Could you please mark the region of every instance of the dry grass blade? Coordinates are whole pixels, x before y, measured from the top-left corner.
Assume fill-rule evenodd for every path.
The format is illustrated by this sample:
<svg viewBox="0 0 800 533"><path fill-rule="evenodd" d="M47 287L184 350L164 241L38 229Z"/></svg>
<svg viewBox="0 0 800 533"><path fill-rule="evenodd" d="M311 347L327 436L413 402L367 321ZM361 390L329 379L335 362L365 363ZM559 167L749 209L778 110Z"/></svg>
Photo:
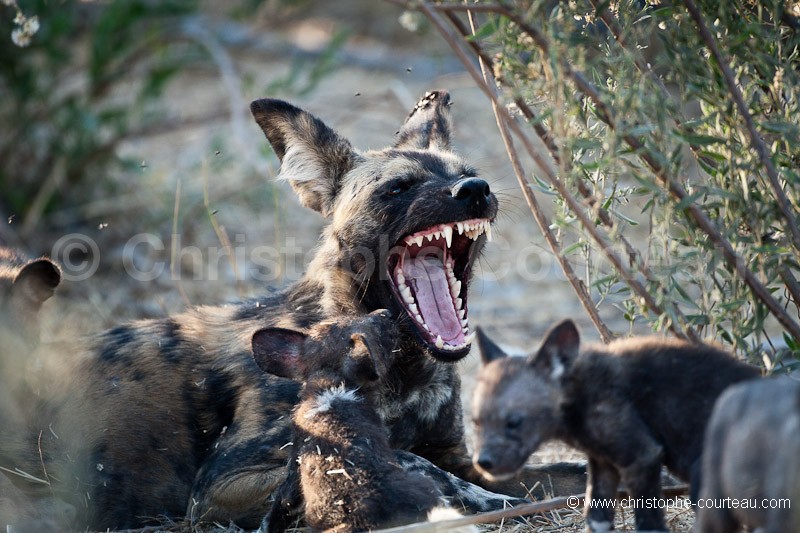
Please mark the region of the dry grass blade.
<svg viewBox="0 0 800 533"><path fill-rule="evenodd" d="M425 522L393 528L378 530L382 533L433 533L470 525L494 523L504 519L521 517L539 513L543 513L559 509L579 507L583 505L583 494L574 496L555 498L498 511L486 512L451 520L436 522Z"/></svg>

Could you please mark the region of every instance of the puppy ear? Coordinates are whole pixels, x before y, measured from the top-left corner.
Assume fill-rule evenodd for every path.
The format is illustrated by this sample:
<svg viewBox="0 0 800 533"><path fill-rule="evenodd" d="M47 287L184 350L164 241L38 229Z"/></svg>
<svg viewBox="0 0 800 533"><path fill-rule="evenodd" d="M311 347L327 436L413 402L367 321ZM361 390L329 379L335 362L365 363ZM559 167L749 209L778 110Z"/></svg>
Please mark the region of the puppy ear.
<svg viewBox="0 0 800 533"><path fill-rule="evenodd" d="M15 298L19 298L25 302L26 307L32 311L38 312L44 302L53 296L55 290L61 281L61 272L59 267L49 259L43 258L27 262L19 271L15 277L12 288L13 293Z"/></svg>
<svg viewBox="0 0 800 533"><path fill-rule="evenodd" d="M429 149L450 150L451 124L449 108L451 103L449 94L445 91L438 90L427 93L415 106L411 111L399 132L395 147L399 149L424 150Z"/></svg>
<svg viewBox="0 0 800 533"><path fill-rule="evenodd" d="M553 379L557 379L570 369L577 358L580 350L580 336L574 321L566 319L552 327L547 333L541 346L537 352L529 357L529 363L544 374L548 375Z"/></svg>
<svg viewBox="0 0 800 533"><path fill-rule="evenodd" d="M508 355L486 335L482 328L478 327L476 329L476 336L482 363L485 365L496 359L502 358Z"/></svg>
<svg viewBox="0 0 800 533"><path fill-rule="evenodd" d="M357 155L348 141L341 137L317 118L309 113L280 100L272 99L260 99L251 103L251 111L256 121L261 128L281 162L279 178L289 181L304 206L314 209L326 217L330 215L344 175L353 167Z"/></svg>
<svg viewBox="0 0 800 533"><path fill-rule="evenodd" d="M346 377L360 384L364 384L381 379L387 375L392 357L391 348L387 347L379 338L359 332L351 335L352 348L344 366L344 372Z"/></svg>
<svg viewBox="0 0 800 533"><path fill-rule="evenodd" d="M307 336L299 332L282 328L266 328L255 332L252 338L252 345L253 357L257 365L265 372L281 377L289 378L298 381L302 379L305 368L301 357L303 344Z"/></svg>

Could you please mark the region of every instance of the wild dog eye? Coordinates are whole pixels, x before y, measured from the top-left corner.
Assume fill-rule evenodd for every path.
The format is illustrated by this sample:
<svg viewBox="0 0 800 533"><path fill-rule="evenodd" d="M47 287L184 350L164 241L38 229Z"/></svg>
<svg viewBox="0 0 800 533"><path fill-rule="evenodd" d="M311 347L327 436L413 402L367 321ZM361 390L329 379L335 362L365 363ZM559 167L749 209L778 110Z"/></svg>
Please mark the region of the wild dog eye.
<svg viewBox="0 0 800 533"><path fill-rule="evenodd" d="M411 188L413 182L406 180L397 180L390 183L387 188L387 192L388 196L393 197L397 196L405 192Z"/></svg>
<svg viewBox="0 0 800 533"><path fill-rule="evenodd" d="M506 429L510 430L514 430L519 428L522 424L522 416L517 413L512 413L507 417L506 422Z"/></svg>

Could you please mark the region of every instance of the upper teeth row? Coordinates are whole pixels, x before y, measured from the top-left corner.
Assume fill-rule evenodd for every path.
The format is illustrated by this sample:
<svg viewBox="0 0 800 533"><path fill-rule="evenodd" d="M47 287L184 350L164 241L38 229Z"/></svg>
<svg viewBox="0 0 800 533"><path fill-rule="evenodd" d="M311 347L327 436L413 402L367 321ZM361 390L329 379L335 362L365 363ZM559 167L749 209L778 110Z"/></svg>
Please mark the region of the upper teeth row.
<svg viewBox="0 0 800 533"><path fill-rule="evenodd" d="M491 225L488 219L475 220L463 222L459 222L449 225L442 224L437 229L425 234L421 234L414 236L408 236L403 241L408 245L414 245L421 247L425 240L430 241L444 237L448 249L452 244L452 240L454 229L457 229L459 235L464 234L471 239L475 240L481 235L485 233L488 241L492 241Z"/></svg>

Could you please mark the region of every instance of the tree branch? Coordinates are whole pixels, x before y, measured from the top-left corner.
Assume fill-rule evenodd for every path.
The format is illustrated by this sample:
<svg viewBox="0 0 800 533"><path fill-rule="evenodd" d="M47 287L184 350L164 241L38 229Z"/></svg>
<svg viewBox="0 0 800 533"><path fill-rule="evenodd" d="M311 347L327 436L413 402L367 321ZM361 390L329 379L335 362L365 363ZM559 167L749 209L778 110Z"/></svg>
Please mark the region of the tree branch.
<svg viewBox="0 0 800 533"><path fill-rule="evenodd" d="M763 139L757 130L755 124L736 82L735 78L727 59L723 55L714 37L707 27L700 11L693 0L682 0L697 26L699 33L721 70L728 90L736 106L743 118L751 141L751 146L758 156L767 173L768 180L781 210L790 233L792 242L796 252L800 252L800 231L797 224L797 207L793 206L786 195L781 185L777 170L772 161L767 147Z"/></svg>

